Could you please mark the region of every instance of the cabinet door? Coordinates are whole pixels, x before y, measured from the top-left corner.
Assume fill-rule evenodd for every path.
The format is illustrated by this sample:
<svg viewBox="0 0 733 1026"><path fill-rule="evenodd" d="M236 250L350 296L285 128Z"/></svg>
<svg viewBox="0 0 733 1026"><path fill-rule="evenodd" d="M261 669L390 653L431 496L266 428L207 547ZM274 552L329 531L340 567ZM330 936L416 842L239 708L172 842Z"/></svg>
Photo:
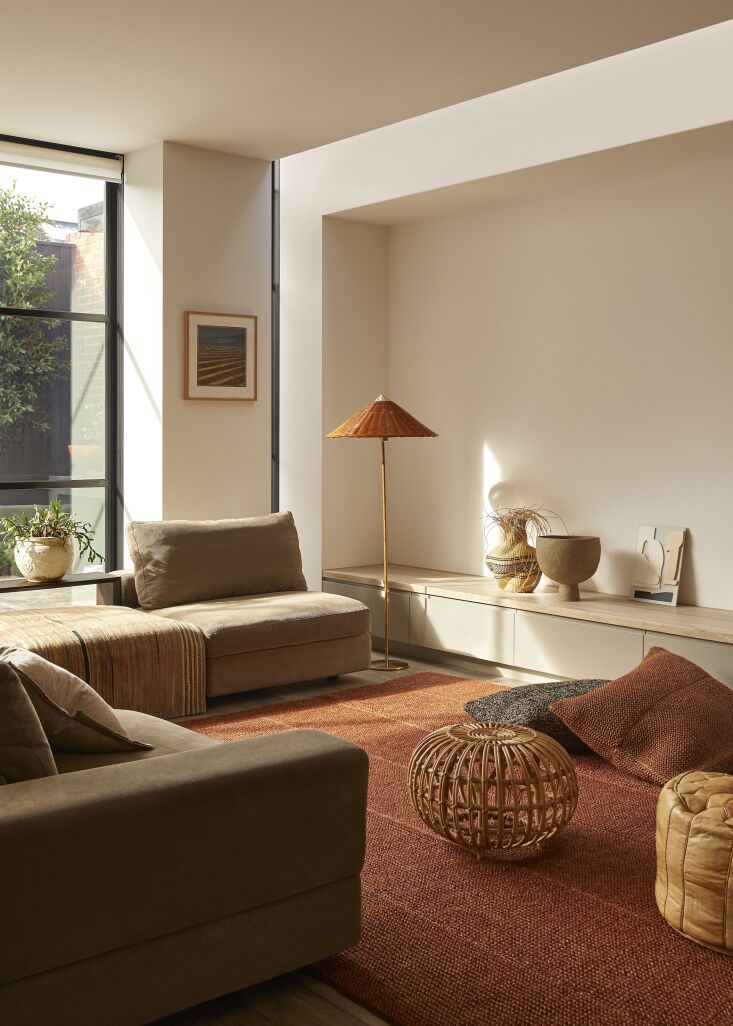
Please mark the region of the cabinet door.
<svg viewBox="0 0 733 1026"><path fill-rule="evenodd" d="M515 633L515 663L518 667L560 677L577 678L614 678L627 672L640 662L643 656L644 642L643 631L548 615L519 611L516 616Z"/></svg>
<svg viewBox="0 0 733 1026"><path fill-rule="evenodd" d="M662 647L695 663L712 676L733 688L733 645L699 639L695 639L652 632L646 632L644 650L646 655L654 646Z"/></svg>
<svg viewBox="0 0 733 1026"><path fill-rule="evenodd" d="M427 595L411 594L410 643L424 647L466 655L491 662L511 664L513 656L514 628L514 611L484 604Z"/></svg>
<svg viewBox="0 0 733 1026"><path fill-rule="evenodd" d="M356 599L370 608L371 614L371 629L372 637L382 639L384 635L384 609L382 589L371 586L323 580L323 592L345 596ZM409 622L410 610L408 593L390 590L390 618L389 631L391 640L406 643L409 639Z"/></svg>

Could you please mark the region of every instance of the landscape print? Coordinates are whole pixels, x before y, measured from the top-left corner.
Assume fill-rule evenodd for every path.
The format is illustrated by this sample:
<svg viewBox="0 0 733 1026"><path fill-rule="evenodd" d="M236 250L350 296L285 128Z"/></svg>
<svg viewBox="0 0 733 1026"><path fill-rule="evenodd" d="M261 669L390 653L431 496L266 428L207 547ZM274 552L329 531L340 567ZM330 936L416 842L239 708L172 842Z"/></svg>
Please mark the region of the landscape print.
<svg viewBox="0 0 733 1026"><path fill-rule="evenodd" d="M253 315L189 311L184 311L185 353L184 398L206 402L218 401L229 402L256 402L257 395L257 317Z"/></svg>
<svg viewBox="0 0 733 1026"><path fill-rule="evenodd" d="M232 327L198 324L197 341L196 382L199 387L234 387L247 388L247 329L243 327Z"/></svg>

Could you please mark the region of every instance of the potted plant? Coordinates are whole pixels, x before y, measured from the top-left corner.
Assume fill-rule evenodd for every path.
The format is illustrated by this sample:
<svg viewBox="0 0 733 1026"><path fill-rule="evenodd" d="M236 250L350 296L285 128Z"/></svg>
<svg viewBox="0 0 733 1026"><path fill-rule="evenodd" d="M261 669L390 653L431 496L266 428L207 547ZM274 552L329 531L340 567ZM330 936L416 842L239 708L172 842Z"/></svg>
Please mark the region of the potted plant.
<svg viewBox="0 0 733 1026"><path fill-rule="evenodd" d="M93 536L91 524L83 522L64 510L60 501L54 501L47 507L34 506L34 514L20 513L0 518L0 531L6 543L14 546L13 551L15 562L23 577L32 582L46 582L59 580L68 572L74 557L74 539L76 539L80 555L86 554L89 562L102 561L102 556L92 547Z"/></svg>

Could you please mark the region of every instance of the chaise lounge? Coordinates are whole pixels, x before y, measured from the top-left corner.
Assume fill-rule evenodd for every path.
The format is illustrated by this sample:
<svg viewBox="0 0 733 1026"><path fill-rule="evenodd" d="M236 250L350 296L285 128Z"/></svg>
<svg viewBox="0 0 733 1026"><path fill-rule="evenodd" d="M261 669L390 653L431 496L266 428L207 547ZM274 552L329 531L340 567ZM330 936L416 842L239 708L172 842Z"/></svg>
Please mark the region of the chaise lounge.
<svg viewBox="0 0 733 1026"><path fill-rule="evenodd" d="M369 667L371 653L370 612L362 603L346 597L307 590L295 524L291 512L237 520L132 522L126 532L135 570L121 572L123 604L166 618L194 625L203 634L206 659L206 696L211 697L355 672Z"/></svg>

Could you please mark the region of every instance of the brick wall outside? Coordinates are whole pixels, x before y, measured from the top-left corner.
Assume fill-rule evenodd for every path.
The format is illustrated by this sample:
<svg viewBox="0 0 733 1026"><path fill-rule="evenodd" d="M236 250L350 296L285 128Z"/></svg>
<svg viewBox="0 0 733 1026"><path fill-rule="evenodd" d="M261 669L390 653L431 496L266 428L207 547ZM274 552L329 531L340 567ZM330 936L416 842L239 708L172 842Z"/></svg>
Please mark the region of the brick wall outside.
<svg viewBox="0 0 733 1026"><path fill-rule="evenodd" d="M102 323L72 322L71 341L71 476L78 478L103 478L105 474L105 357L104 353L105 327ZM71 307L75 312L103 313L105 304L104 289L104 234L101 225L67 234L66 241L74 245L75 251L71 293ZM95 548L104 551L104 492L97 489L76 489L72 495L72 509L75 515L92 524L95 532ZM88 564L77 559L74 569L80 571Z"/></svg>

